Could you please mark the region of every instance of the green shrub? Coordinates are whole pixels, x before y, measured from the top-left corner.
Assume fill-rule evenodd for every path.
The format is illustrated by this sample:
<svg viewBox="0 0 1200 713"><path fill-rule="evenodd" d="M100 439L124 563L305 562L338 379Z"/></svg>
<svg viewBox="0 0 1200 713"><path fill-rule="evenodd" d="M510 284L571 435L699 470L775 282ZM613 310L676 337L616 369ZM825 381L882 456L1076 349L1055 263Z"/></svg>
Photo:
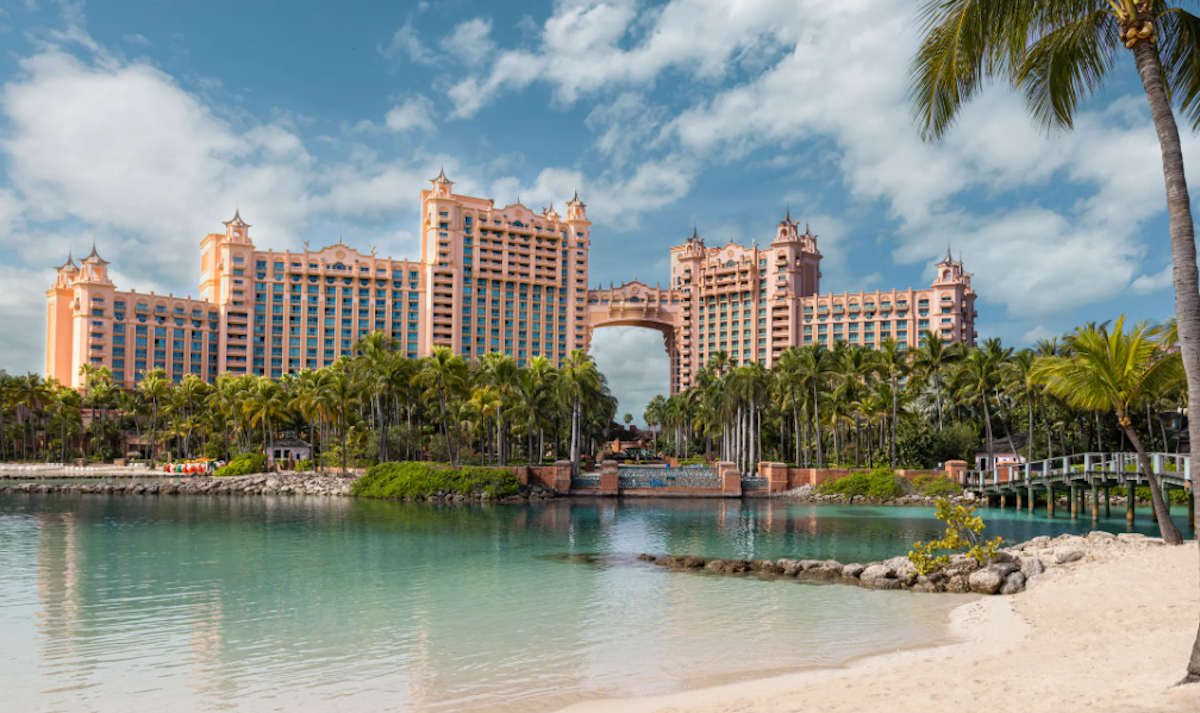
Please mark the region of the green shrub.
<svg viewBox="0 0 1200 713"><path fill-rule="evenodd" d="M916 542L908 557L922 575L928 574L949 563L952 554L965 553L982 565L994 558L998 549L1003 543L1003 539L999 537L986 541L980 536L985 527L982 519L974 514L974 508L960 505L951 505L947 500L938 499L936 506L936 517L947 524L943 538L926 543Z"/></svg>
<svg viewBox="0 0 1200 713"><path fill-rule="evenodd" d="M310 459L302 459L297 463L296 468L297 471L313 471L313 461Z"/></svg>
<svg viewBox="0 0 1200 713"><path fill-rule="evenodd" d="M442 493L460 494L470 496L485 493L491 497L501 497L518 494L521 483L511 470L472 466L459 469L440 467L424 462L393 462L371 466L365 475L354 483L352 491L354 495L370 498L423 498Z"/></svg>
<svg viewBox="0 0 1200 713"><path fill-rule="evenodd" d="M216 470L215 475L222 477L246 475L256 473L262 473L267 471L267 459L264 454L250 453L237 456L230 463Z"/></svg>
<svg viewBox="0 0 1200 713"><path fill-rule="evenodd" d="M703 457L692 457L683 459L679 461L679 466L702 466L707 465L707 460Z"/></svg>
<svg viewBox="0 0 1200 713"><path fill-rule="evenodd" d="M962 494L962 487L950 478L944 475L921 474L914 479L913 486L916 493L924 497L943 498L958 496Z"/></svg>
<svg viewBox="0 0 1200 713"><path fill-rule="evenodd" d="M819 493L829 495L839 495L850 498L860 495L875 499L885 500L900 497L906 492L904 479L889 468L879 467L872 471L857 471L841 478L826 482L817 487Z"/></svg>

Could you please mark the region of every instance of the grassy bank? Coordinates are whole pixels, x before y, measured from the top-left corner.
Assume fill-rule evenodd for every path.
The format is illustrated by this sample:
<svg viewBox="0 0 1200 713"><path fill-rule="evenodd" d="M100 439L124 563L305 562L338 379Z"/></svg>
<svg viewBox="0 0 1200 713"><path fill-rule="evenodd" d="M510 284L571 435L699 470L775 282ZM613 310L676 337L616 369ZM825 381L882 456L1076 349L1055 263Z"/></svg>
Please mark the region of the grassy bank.
<svg viewBox="0 0 1200 713"><path fill-rule="evenodd" d="M420 462L400 463L386 463L372 466L364 476L354 483L352 493L360 497L398 499L420 499L442 494L459 494L470 497L485 494L490 497L502 497L519 494L520 482L511 470L494 468L468 467L457 469Z"/></svg>

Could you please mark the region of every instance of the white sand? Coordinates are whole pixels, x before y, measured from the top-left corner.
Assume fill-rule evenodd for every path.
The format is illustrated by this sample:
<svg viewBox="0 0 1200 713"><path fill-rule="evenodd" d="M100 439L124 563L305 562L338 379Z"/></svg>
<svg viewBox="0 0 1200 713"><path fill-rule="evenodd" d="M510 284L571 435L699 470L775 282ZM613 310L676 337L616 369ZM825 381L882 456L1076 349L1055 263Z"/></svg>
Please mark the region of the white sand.
<svg viewBox="0 0 1200 713"><path fill-rule="evenodd" d="M686 711L690 713L801 712L820 713L914 711L933 713L1005 711L1071 713L1197 713L1200 709L1200 685L1173 687L1183 675L1200 614L1200 575L1195 541L1180 547L1118 547L1056 570L1020 595L987 597L954 610L949 628L958 644L873 656L839 669L813 671L651 698L586 702L566 709L569 713ZM895 596L938 596L895 592Z"/></svg>

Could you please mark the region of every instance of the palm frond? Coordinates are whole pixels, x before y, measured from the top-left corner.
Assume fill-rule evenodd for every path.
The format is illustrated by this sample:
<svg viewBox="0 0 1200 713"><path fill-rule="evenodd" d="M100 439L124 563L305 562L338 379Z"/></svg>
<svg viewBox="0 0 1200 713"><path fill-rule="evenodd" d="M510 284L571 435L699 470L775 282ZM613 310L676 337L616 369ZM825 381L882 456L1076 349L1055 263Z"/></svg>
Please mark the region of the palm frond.
<svg viewBox="0 0 1200 713"><path fill-rule="evenodd" d="M1059 127L1072 128L1075 112L1081 100L1100 88L1115 59L1115 50L1120 44L1118 23L1110 13L1098 10L1084 14L1051 30L1030 46L1014 78L1014 84L1025 93L1027 107L1036 122L1045 129Z"/></svg>
<svg viewBox="0 0 1200 713"><path fill-rule="evenodd" d="M1191 122L1193 130L1200 130L1200 18L1181 9L1176 8L1162 14L1157 21L1160 58L1163 67L1164 83L1170 95L1182 114Z"/></svg>

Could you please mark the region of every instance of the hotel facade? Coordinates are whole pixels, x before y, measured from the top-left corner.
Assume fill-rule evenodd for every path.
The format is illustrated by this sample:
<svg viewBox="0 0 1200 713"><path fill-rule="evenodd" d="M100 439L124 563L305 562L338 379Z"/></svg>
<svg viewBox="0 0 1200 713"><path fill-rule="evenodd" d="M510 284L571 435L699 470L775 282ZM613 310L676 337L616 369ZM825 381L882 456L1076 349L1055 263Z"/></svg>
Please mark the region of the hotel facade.
<svg viewBox="0 0 1200 713"><path fill-rule="evenodd" d="M585 207L576 194L561 216L552 207L536 212L518 203L498 208L492 200L458 195L442 172L421 195L421 259L405 260L368 255L342 244L301 252L258 250L250 238L250 227L238 214L200 242L200 298L118 290L95 246L80 263L68 257L47 293L47 376L76 387L83 386L82 365L109 367L116 382L131 388L145 371L160 369L177 382L190 373L210 381L223 372L281 377L285 373L322 367L353 353L353 343L375 331L391 334L407 356L418 359L440 345L470 359L495 350L512 356L520 365L539 355L558 363L574 349L588 349L594 329L609 326L639 326L661 331L671 364L671 394L690 387L695 370L716 351L726 351L734 363L760 362L769 367L787 347L841 341L875 347L888 336L911 348L930 330L947 343L974 343L975 295L963 266L946 255L930 288L820 295L820 251L810 230L800 234L790 216L778 225L775 240L766 248L735 246L707 247L697 233L671 250L671 282L666 288L637 282L588 290L590 227Z"/></svg>

